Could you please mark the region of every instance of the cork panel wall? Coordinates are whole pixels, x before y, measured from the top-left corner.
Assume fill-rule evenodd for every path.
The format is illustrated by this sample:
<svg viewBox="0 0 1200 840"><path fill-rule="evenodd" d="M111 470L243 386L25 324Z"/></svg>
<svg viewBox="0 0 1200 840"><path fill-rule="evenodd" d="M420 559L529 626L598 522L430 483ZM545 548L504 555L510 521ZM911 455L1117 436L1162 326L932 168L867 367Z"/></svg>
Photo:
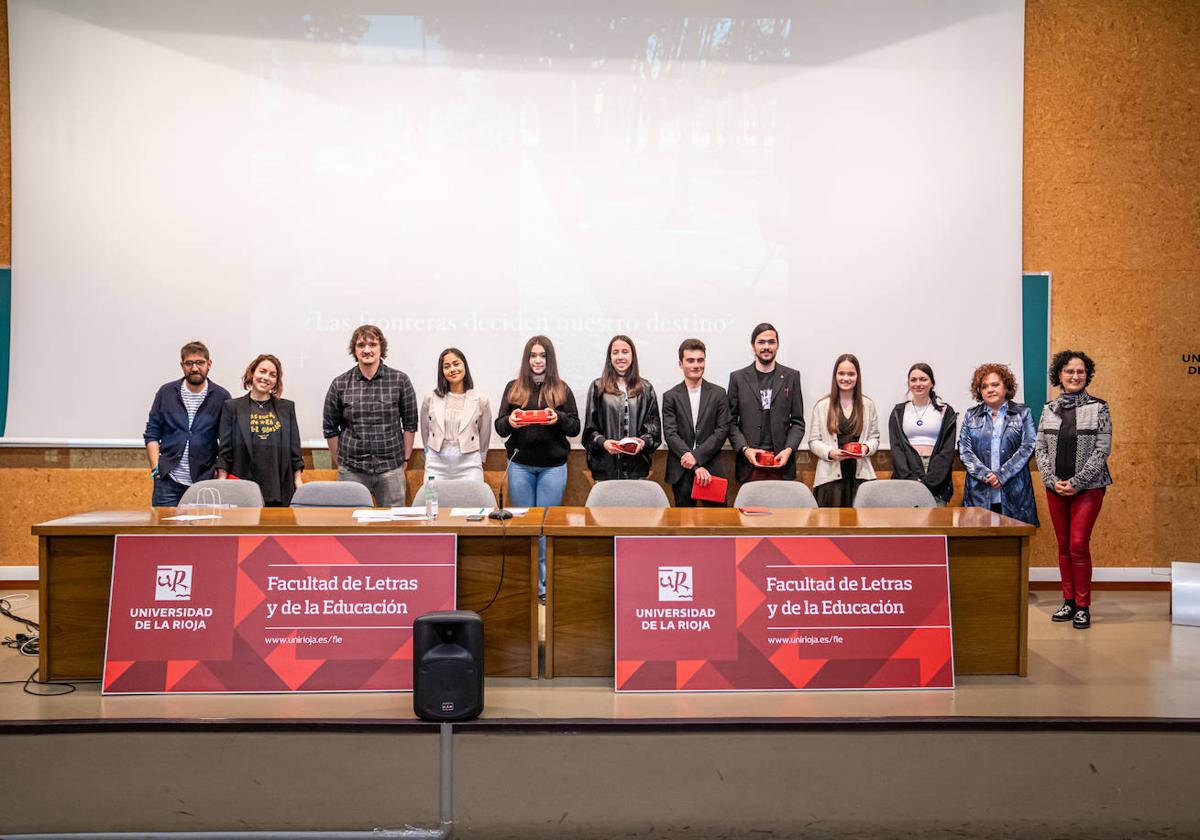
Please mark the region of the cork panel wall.
<svg viewBox="0 0 1200 840"><path fill-rule="evenodd" d="M33 566L37 564L37 544L29 529L36 523L88 510L144 509L150 504L151 484L144 466L123 466L83 467L68 462L55 466L37 465L32 455L21 465L14 465L11 452L6 452L0 471L0 555L0 566ZM568 482L564 496L565 505L583 505L592 484L581 451L573 451L568 464ZM1053 534L1043 527L1032 541L1032 562L1036 565L1054 565L1055 552ZM484 476L498 496L505 464L502 452L492 451L488 459ZM407 471L408 499L413 503L422 481L421 458L419 451L414 458L414 468ZM651 475L671 498L671 489L662 483L665 452L659 451ZM310 469L305 472L306 480L334 480L337 474L331 469ZM810 463L799 470L799 479L811 487L814 469ZM956 488L954 505L961 504L963 472L957 470L954 475ZM879 478L891 477L886 458L875 463ZM99 460L119 461L142 453L127 450ZM1039 515L1048 523L1044 500L1039 498ZM731 480L730 501L736 496L738 485ZM76 450L71 452L72 460L80 453Z"/></svg>
<svg viewBox="0 0 1200 840"><path fill-rule="evenodd" d="M1111 566L1161 566L1175 559L1196 559L1200 536L1200 400L1200 376L1188 374L1180 354L1200 352L1200 93L1200 3L1167 0L1027 0L1023 268L1054 272L1052 345L1082 347L1094 355L1101 369L1092 390L1110 401L1117 427L1112 467L1118 484L1110 490L1094 541L1094 562ZM6 457L0 468L0 564L33 565L37 553L27 528L32 523L79 510L146 505L150 491L144 470L120 458L74 451L57 456L62 463L18 463ZM0 265L11 256L11 181L6 2L0 2ZM1054 542L1042 498L1038 503L1045 526L1033 541L1033 565L1054 565ZM580 453L574 453L566 502L581 503L589 486ZM489 460L489 479L495 486L499 473ZM411 473L410 492L419 484L420 471ZM317 469L312 478L330 476ZM801 478L811 483L811 468Z"/></svg>
<svg viewBox="0 0 1200 840"><path fill-rule="evenodd" d="M1095 358L1099 372L1090 390L1109 401L1116 427L1111 467L1116 484L1109 492L1092 543L1096 565L1163 566L1174 560L1196 560L1200 536L1200 415L1196 410L1200 376L1189 375L1180 355L1200 351L1200 3L1165 0L1028 0L1026 14L1024 268L1053 272L1051 346L1083 349Z"/></svg>

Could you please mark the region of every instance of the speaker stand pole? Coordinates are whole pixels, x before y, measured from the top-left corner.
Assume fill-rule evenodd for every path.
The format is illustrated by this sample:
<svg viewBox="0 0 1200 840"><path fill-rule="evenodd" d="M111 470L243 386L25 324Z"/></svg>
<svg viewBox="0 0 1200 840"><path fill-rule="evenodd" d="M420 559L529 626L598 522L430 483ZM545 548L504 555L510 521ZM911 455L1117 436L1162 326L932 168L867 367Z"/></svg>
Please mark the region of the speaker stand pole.
<svg viewBox="0 0 1200 840"><path fill-rule="evenodd" d="M440 785L439 789L440 825L445 837L449 837L452 828L453 818L453 783L454 777L453 756L453 723L443 722L440 725Z"/></svg>

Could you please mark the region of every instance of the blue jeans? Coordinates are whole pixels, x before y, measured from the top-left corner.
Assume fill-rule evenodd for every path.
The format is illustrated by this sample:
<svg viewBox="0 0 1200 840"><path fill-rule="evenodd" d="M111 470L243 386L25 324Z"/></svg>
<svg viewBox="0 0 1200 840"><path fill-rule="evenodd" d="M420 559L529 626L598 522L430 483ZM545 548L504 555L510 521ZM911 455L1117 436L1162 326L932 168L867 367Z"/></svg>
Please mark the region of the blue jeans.
<svg viewBox="0 0 1200 840"><path fill-rule="evenodd" d="M178 482L168 475L158 475L153 479L152 502L152 507L177 507L188 486Z"/></svg>
<svg viewBox="0 0 1200 840"><path fill-rule="evenodd" d="M567 477L567 467L566 463L552 467L539 467L523 465L516 462L510 462L508 470L509 503L516 507L548 507L561 505ZM539 571L538 588L539 596L545 596L545 537L539 537Z"/></svg>

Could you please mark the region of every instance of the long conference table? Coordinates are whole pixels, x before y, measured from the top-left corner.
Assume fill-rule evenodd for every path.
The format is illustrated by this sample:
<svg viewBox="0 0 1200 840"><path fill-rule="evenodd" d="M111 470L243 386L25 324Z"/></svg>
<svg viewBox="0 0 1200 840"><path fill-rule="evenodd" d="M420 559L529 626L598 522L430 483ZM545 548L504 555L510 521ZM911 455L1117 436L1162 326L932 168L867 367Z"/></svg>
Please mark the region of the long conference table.
<svg viewBox="0 0 1200 840"><path fill-rule="evenodd" d="M775 509L765 515L746 515L733 508L548 508L542 529L547 537L547 603L544 677L614 675L614 536L657 536L930 535L947 537L955 674L986 674L1027 675L1027 620L1029 541L1035 527L981 508L891 509Z"/></svg>
<svg viewBox="0 0 1200 840"><path fill-rule="evenodd" d="M182 511L170 507L135 511L101 511L71 516L35 525L32 530L39 540L41 648L39 678L43 680L73 680L100 679L102 672L115 536L120 535L168 535L416 533L454 534L457 538L456 596L458 608L481 611L485 621L485 667L487 675L538 677L538 607L536 585L539 541L545 509L534 508L504 524L491 520L472 522L443 513L436 521L411 520L360 524L348 508L237 508L220 510L221 519L185 522L168 520Z"/></svg>
<svg viewBox="0 0 1200 840"><path fill-rule="evenodd" d="M564 507L533 510L504 524L489 520L472 522L443 513L437 521L357 522L348 508L276 508L223 510L221 519L189 522L169 521L177 509L89 512L35 525L31 531L39 538L41 644L39 679L48 680L97 679L101 677L115 536L122 534L274 534L453 533L458 538L457 605L462 609L484 610L486 674L538 678L538 603L536 595L538 536L547 536L547 588L544 676L612 677L614 670L614 599L613 554L615 536L941 535L947 537L956 674L1027 674L1027 613L1030 525L977 508L893 509L776 509L766 515L745 515L732 508L658 509Z"/></svg>

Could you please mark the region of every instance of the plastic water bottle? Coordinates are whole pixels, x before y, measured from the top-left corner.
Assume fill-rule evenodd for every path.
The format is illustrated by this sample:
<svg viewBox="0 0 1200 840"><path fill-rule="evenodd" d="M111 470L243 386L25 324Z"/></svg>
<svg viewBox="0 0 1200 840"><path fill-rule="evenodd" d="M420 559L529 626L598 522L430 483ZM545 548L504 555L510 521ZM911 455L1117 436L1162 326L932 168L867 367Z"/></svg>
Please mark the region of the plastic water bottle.
<svg viewBox="0 0 1200 840"><path fill-rule="evenodd" d="M427 476L425 492L425 519L433 520L438 517L438 510L439 508L437 490L434 475Z"/></svg>

